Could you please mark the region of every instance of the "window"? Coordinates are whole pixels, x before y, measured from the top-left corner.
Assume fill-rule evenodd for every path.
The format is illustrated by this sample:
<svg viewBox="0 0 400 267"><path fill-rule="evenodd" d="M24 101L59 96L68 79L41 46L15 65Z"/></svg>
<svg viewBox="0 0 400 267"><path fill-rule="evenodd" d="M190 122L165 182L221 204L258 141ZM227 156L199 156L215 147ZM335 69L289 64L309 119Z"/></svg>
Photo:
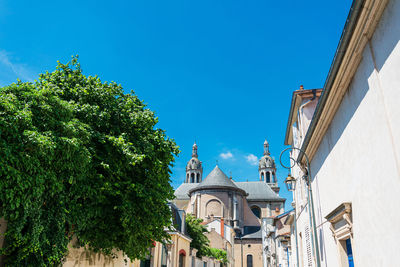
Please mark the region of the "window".
<svg viewBox="0 0 400 267"><path fill-rule="evenodd" d="M251 209L254 214L257 218L261 218L261 209L257 206L252 206Z"/></svg>
<svg viewBox="0 0 400 267"><path fill-rule="evenodd" d="M193 172L191 175L191 183L194 183L195 181L195 177Z"/></svg>
<svg viewBox="0 0 400 267"><path fill-rule="evenodd" d="M182 248L179 252L179 262L178 266L181 267L185 267L185 263L186 253Z"/></svg>
<svg viewBox="0 0 400 267"><path fill-rule="evenodd" d="M165 245L163 245L162 248L161 263L161 267L167 267L167 253L168 255L167 249Z"/></svg>
<svg viewBox="0 0 400 267"><path fill-rule="evenodd" d="M147 259L143 261L141 259L140 263L140 267L150 267L150 259Z"/></svg>
<svg viewBox="0 0 400 267"><path fill-rule="evenodd" d="M197 183L201 182L200 181L200 175L201 174L197 173Z"/></svg>
<svg viewBox="0 0 400 267"><path fill-rule="evenodd" d="M262 171L261 176L261 180L264 181L264 173Z"/></svg>
<svg viewBox="0 0 400 267"><path fill-rule="evenodd" d="M268 183L272 182L271 181L270 177L271 178L270 176L270 172L267 172L266 175L266 182Z"/></svg>
<svg viewBox="0 0 400 267"><path fill-rule="evenodd" d="M140 263L140 267L150 267L151 265L151 249L149 249L150 253L150 255L147 255L145 260L141 260Z"/></svg>
<svg viewBox="0 0 400 267"><path fill-rule="evenodd" d="M307 256L307 266L312 267L312 259L311 242L311 238L310 231L308 226L306 226L305 229L304 233L305 233L306 250Z"/></svg>
<svg viewBox="0 0 400 267"><path fill-rule="evenodd" d="M352 208L351 203L343 203L340 205L325 217L331 224L330 228L338 246L338 253L339 261L342 267L354 267L354 263L352 251L352 240L353 236L352 227Z"/></svg>
<svg viewBox="0 0 400 267"><path fill-rule="evenodd" d="M180 254L179 257L179 267L185 267L185 256L182 254Z"/></svg>
<svg viewBox="0 0 400 267"><path fill-rule="evenodd" d="M218 200L214 199L212 200L210 200L206 205L206 211L207 217L215 216L216 217L222 217L222 209L221 204Z"/></svg>
<svg viewBox="0 0 400 267"><path fill-rule="evenodd" d="M253 267L253 258L251 254L247 255L247 267Z"/></svg>
<svg viewBox="0 0 400 267"><path fill-rule="evenodd" d="M346 245L346 250L347 256L349 267L354 267L354 264L352 250L351 241L350 239L346 239L345 241Z"/></svg>

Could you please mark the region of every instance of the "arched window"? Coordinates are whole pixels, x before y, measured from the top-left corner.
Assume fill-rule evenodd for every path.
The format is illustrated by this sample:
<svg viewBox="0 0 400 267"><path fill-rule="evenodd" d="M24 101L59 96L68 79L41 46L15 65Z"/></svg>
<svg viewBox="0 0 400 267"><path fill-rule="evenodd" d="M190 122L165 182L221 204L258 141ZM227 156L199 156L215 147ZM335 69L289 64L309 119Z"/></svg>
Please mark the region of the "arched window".
<svg viewBox="0 0 400 267"><path fill-rule="evenodd" d="M247 267L253 267L253 258L251 254L247 255Z"/></svg>
<svg viewBox="0 0 400 267"><path fill-rule="evenodd" d="M261 176L261 180L264 181L264 173L262 171Z"/></svg>
<svg viewBox="0 0 400 267"><path fill-rule="evenodd" d="M191 182L189 180L189 174L187 174L187 182Z"/></svg>
<svg viewBox="0 0 400 267"><path fill-rule="evenodd" d="M161 267L167 267L167 257L168 253L167 249L165 245L163 245L162 248L161 264Z"/></svg>
<svg viewBox="0 0 400 267"><path fill-rule="evenodd" d="M200 183L200 175L201 174L197 173L197 183Z"/></svg>
<svg viewBox="0 0 400 267"><path fill-rule="evenodd" d="M259 218L261 218L261 209L257 206L252 206L251 209L255 216Z"/></svg>
<svg viewBox="0 0 400 267"><path fill-rule="evenodd" d="M179 252L179 262L178 266L181 267L185 267L185 259L186 253L182 248Z"/></svg>
<svg viewBox="0 0 400 267"><path fill-rule="evenodd" d="M266 182L268 183L272 182L271 181L270 177L271 178L270 176L270 172L267 172L266 175Z"/></svg>
<svg viewBox="0 0 400 267"><path fill-rule="evenodd" d="M191 173L191 183L194 183L195 182L195 178L194 173Z"/></svg>
<svg viewBox="0 0 400 267"><path fill-rule="evenodd" d="M213 199L214 200L210 200L206 205L206 211L207 217L210 216L221 217L222 215L221 204L219 200Z"/></svg>

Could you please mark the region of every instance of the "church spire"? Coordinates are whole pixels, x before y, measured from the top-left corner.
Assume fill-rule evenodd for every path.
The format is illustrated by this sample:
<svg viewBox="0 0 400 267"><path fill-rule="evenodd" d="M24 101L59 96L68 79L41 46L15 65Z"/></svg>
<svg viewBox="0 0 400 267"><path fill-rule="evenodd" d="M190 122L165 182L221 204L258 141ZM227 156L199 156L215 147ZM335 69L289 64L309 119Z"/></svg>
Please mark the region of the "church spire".
<svg viewBox="0 0 400 267"><path fill-rule="evenodd" d="M186 166L186 183L200 183L202 180L202 174L203 170L201 161L198 158L198 154L197 150L198 148L196 142L195 142L192 147L192 157L188 162Z"/></svg>
<svg viewBox="0 0 400 267"><path fill-rule="evenodd" d="M197 143L196 145L195 141L192 147L192 157L193 157L197 158L198 157L197 150Z"/></svg>
<svg viewBox="0 0 400 267"><path fill-rule="evenodd" d="M269 144L265 138L264 147L264 155L270 155L269 148Z"/></svg>

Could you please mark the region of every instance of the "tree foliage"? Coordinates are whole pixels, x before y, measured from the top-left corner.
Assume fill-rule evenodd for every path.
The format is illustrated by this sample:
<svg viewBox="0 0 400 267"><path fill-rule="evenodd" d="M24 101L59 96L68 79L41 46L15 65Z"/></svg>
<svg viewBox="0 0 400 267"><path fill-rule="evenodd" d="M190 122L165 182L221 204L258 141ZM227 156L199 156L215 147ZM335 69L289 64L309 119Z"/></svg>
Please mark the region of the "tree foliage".
<svg viewBox="0 0 400 267"><path fill-rule="evenodd" d="M195 218L192 214L188 214L186 218L186 222L188 231L188 235L191 237L192 241L190 247L198 250L197 255L199 257L206 256L215 258L225 264L228 263L226 250L219 249L210 247L210 242L205 233L209 232L206 227L200 223L204 221L199 218Z"/></svg>
<svg viewBox="0 0 400 267"><path fill-rule="evenodd" d="M188 234L192 240L190 247L198 250L197 255L199 257L207 255L210 241L209 240L205 235L206 234L203 234L208 232L207 228L204 225L200 224L204 221L203 220L199 218L195 218L192 214L187 214L186 218L187 230Z"/></svg>
<svg viewBox="0 0 400 267"><path fill-rule="evenodd" d="M170 222L170 213L166 199L173 199L173 189L170 184L170 168L178 149L173 140L169 139L163 130L155 128L158 119L153 114L133 92L125 94L120 84L103 82L96 76L84 76L75 56L70 63L64 64L59 63L55 71L41 74L38 81L31 83L19 82L0 88L0 217L4 217L8 222L4 248L0 252L5 255L9 266L51 266L59 264L66 255L67 245L75 235L81 244L106 254L112 254L112 249L121 250L131 259L143 257L153 241L162 241L169 237L163 230Z"/></svg>
<svg viewBox="0 0 400 267"><path fill-rule="evenodd" d="M207 256L215 258L224 264L227 264L228 262L227 256L227 252L221 249L220 249L209 247L207 252Z"/></svg>

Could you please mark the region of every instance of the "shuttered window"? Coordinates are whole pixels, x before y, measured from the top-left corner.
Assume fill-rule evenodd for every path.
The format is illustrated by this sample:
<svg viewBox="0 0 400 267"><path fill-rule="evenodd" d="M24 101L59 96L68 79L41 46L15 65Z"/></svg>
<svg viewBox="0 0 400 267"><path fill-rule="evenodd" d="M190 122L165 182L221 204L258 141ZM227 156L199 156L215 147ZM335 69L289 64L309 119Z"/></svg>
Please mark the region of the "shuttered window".
<svg viewBox="0 0 400 267"><path fill-rule="evenodd" d="M307 254L307 266L312 267L312 257L311 244L310 231L308 226L306 226L305 231L306 250Z"/></svg>

